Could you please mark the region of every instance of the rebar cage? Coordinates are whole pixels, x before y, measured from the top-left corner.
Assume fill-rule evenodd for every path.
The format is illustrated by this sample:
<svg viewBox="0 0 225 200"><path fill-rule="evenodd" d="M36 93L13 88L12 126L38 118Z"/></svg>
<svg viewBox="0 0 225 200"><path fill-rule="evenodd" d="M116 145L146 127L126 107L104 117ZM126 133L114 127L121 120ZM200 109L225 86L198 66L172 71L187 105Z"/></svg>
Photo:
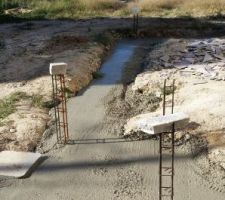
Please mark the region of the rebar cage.
<svg viewBox="0 0 225 200"><path fill-rule="evenodd" d="M174 196L174 168L175 140L175 127L174 122L171 128L171 131L162 133L159 136L159 200L167 199L168 200L173 200ZM166 115L169 107L169 111L172 115L174 112L174 106L175 84L175 80L173 80L171 85L167 85L167 80L164 80L163 97L163 115ZM168 100L168 96L171 96L171 99Z"/></svg>
<svg viewBox="0 0 225 200"><path fill-rule="evenodd" d="M55 116L56 131L57 141L59 144L64 143L64 144L68 143L69 137L68 125L67 108L66 90L65 81L65 76L63 75L52 75L52 79L53 97L54 106Z"/></svg>

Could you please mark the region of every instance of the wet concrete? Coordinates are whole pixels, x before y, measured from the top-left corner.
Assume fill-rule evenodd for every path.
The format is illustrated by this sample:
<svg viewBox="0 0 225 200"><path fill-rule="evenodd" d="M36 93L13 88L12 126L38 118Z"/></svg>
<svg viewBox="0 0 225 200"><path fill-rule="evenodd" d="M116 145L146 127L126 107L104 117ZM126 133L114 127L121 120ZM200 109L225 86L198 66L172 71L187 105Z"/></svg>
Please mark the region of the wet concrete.
<svg viewBox="0 0 225 200"><path fill-rule="evenodd" d="M0 193L1 199L6 200L12 200L16 199L27 200L53 200L103 200L107 199L114 200L145 200L149 199L154 200L158 200L158 165L157 142L152 140L127 142L115 138L113 142L107 142L111 138L115 137L105 122L105 107L103 99L108 95L110 95L110 91L118 85L120 80L123 68L127 62L131 59L136 47L140 45L138 41L131 42L127 41L123 41L116 47L114 52L103 65L101 71L106 75L101 79L93 81L91 85L80 93L77 97L73 98L68 102L69 114L69 126L71 139L75 140L73 144L49 153L49 159L45 161L41 167L28 179L12 181L10 187L3 188ZM224 199L223 194L209 189L204 186L203 180L198 177L193 171L193 159L182 152L176 155L175 162L175 200L220 200ZM82 139L82 143L75 142Z"/></svg>

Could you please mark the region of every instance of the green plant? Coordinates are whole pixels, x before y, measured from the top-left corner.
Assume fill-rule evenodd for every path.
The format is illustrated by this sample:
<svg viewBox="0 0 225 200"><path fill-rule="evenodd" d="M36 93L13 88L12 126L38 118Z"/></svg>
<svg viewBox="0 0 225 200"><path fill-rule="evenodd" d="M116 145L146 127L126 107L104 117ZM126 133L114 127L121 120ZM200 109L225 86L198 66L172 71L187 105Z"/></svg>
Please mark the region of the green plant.
<svg viewBox="0 0 225 200"><path fill-rule="evenodd" d="M131 16L131 10L134 5L134 0L126 1L126 3L119 0L50 0L17 0L9 1L0 0L0 22L9 22L9 20L13 22L22 20L33 19L71 19L83 17L110 16ZM178 17L182 16L207 17L223 17L225 14L224 8L225 6L225 0L194 0L190 1L186 0L141 0L137 2L141 10L141 15L148 16L169 16ZM15 8L15 13L13 10L9 15L5 15L7 9L12 9L10 8ZM17 8L21 8L30 10L32 11L28 13L24 12Z"/></svg>
<svg viewBox="0 0 225 200"><path fill-rule="evenodd" d="M92 73L93 79L98 79L103 78L104 75L105 74L99 71L95 72Z"/></svg>
<svg viewBox="0 0 225 200"><path fill-rule="evenodd" d="M2 100L0 100L0 120L4 119L6 117L14 112L16 108L15 104L22 99L28 99L29 97L26 93L22 92L18 92L14 93L8 97Z"/></svg>
<svg viewBox="0 0 225 200"><path fill-rule="evenodd" d="M110 33L104 32L106 33L101 33L94 36L94 41L98 43L103 44L105 46L111 45L112 43L112 35Z"/></svg>
<svg viewBox="0 0 225 200"><path fill-rule="evenodd" d="M33 95L28 98L30 98L32 102L32 106L40 108L44 107L43 106L43 95L37 94L33 94Z"/></svg>
<svg viewBox="0 0 225 200"><path fill-rule="evenodd" d="M56 103L52 100L48 100L50 101L46 101L42 103L42 107L50 109L54 107L60 103L58 100Z"/></svg>
<svg viewBox="0 0 225 200"><path fill-rule="evenodd" d="M166 87L165 90L165 95L169 95L173 93L173 87ZM160 87L160 90L163 95L164 93L164 87ZM177 87L175 85L174 87L174 91L176 91Z"/></svg>

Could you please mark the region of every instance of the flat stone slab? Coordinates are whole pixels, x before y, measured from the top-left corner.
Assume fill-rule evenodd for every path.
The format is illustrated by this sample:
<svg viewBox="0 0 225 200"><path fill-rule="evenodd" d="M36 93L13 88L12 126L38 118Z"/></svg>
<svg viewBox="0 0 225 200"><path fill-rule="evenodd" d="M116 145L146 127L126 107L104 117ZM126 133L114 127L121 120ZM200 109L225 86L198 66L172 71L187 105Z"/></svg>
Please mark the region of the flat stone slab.
<svg viewBox="0 0 225 200"><path fill-rule="evenodd" d="M65 75L67 71L67 64L65 63L50 63L49 71L51 75Z"/></svg>
<svg viewBox="0 0 225 200"><path fill-rule="evenodd" d="M2 176L6 176L15 177L17 178L24 177L33 165L41 156L41 154L39 153L23 152L7 151L4 151L0 152L0 175Z"/></svg>
<svg viewBox="0 0 225 200"><path fill-rule="evenodd" d="M152 112L148 114L142 114L130 119L125 126L125 131L124 135L128 135L135 132L141 131L151 135L153 135L165 132L171 131L172 125L174 122L175 128L175 130L183 128L188 124L189 120L189 118L187 114L183 113L178 113L155 117L152 116Z"/></svg>

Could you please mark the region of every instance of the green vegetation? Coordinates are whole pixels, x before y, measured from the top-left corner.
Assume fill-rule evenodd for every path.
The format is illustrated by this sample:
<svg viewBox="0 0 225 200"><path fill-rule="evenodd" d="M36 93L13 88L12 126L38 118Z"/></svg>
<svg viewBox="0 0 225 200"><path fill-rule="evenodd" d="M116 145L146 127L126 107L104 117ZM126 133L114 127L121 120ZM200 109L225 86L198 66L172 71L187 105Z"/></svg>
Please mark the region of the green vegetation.
<svg viewBox="0 0 225 200"><path fill-rule="evenodd" d="M191 1L185 0L132 0L123 2L119 0L48 0L16 0L12 1L8 0L0 0L0 22L7 21L12 21L28 19L73 19L83 17L117 16L127 16L131 15L131 10L133 6L137 3L141 9L142 15L147 16L181 17L185 16L198 17L220 17L224 16L225 12L225 0L193 0Z"/></svg>
<svg viewBox="0 0 225 200"><path fill-rule="evenodd" d="M44 107L43 96L39 94L34 94L30 96L29 95L29 100L30 98L32 102L32 106L35 107L40 108Z"/></svg>
<svg viewBox="0 0 225 200"><path fill-rule="evenodd" d="M95 72L92 73L93 79L98 79L103 78L104 75L105 74L99 71Z"/></svg>
<svg viewBox="0 0 225 200"><path fill-rule="evenodd" d="M26 94L26 93L21 92L17 92L8 97L3 100L0 100L0 120L3 119L15 111L16 107L15 104L21 99L26 99L29 97Z"/></svg>
<svg viewBox="0 0 225 200"><path fill-rule="evenodd" d="M5 118L14 112L15 112L16 108L16 103L17 103L22 100L30 100L33 107L44 108L42 107L47 107L45 102L43 100L43 96L39 94L37 94L29 95L24 92L16 92L14 93L2 100L0 100L0 120L1 120Z"/></svg>
<svg viewBox="0 0 225 200"><path fill-rule="evenodd" d="M173 93L173 87L167 86L165 89L165 95L169 95ZM161 94L163 95L164 93L164 87L160 87ZM177 89L176 85L175 87L174 85L174 91L178 90Z"/></svg>
<svg viewBox="0 0 225 200"><path fill-rule="evenodd" d="M96 34L93 39L94 39L95 42L102 44L105 46L111 46L112 44L112 38L113 38L112 34L111 34L107 32L103 32L105 33Z"/></svg>
<svg viewBox="0 0 225 200"><path fill-rule="evenodd" d="M66 95L67 98L71 98L75 96L75 93L67 87L66 87L64 91L65 91Z"/></svg>

